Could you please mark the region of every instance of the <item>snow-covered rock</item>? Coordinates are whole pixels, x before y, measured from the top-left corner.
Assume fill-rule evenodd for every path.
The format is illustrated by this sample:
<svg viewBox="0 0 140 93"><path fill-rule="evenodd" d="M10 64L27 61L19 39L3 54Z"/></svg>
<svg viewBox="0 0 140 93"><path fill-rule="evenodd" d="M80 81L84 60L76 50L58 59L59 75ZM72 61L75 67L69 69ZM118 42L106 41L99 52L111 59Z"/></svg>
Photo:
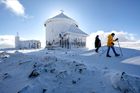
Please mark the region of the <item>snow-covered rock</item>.
<svg viewBox="0 0 140 93"><path fill-rule="evenodd" d="M56 49L54 50L39 50L27 52L26 50L18 52L11 52L7 51L7 54L11 55L8 58L4 59L0 58L0 60L2 60L0 64L0 93L104 93L139 93L140 91L139 87L140 87L139 69L139 65L135 64L136 65L129 64L136 61L132 61L126 59L134 58L138 59L140 54L139 50L127 49L122 49L124 54L125 53L123 57L117 57L113 56L110 58L106 58L104 53L101 55L96 53L93 51L89 51L85 49L73 49L69 50L63 49ZM29 75L33 72L40 74L32 78L29 78ZM121 74L123 73L121 72L127 72L125 73ZM117 47L116 50L117 52ZM128 64L125 63L130 63Z"/></svg>
<svg viewBox="0 0 140 93"><path fill-rule="evenodd" d="M117 73L114 75L113 75L111 79L113 87L118 90L122 93L140 93L140 77L138 77L126 74L127 73L123 72L121 73Z"/></svg>

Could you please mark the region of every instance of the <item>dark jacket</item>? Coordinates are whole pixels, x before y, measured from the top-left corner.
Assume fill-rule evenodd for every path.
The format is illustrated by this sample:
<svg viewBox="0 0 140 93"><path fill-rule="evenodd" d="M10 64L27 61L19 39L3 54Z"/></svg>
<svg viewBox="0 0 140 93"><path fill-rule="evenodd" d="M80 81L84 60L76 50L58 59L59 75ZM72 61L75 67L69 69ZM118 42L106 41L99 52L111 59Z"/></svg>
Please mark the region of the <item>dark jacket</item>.
<svg viewBox="0 0 140 93"><path fill-rule="evenodd" d="M95 39L95 48L101 47L101 42L98 35L97 35Z"/></svg>

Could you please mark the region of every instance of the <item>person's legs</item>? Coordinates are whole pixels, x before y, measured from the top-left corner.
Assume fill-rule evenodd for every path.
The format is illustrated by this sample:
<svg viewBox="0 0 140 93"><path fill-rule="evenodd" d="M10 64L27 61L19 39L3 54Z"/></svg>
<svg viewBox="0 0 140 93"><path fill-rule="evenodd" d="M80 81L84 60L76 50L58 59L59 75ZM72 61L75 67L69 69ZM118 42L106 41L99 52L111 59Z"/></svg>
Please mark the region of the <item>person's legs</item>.
<svg viewBox="0 0 140 93"><path fill-rule="evenodd" d="M115 55L117 54L114 48L114 46L111 46L112 49Z"/></svg>
<svg viewBox="0 0 140 93"><path fill-rule="evenodd" d="M108 46L107 54L105 55L108 57L112 57L109 55L110 47L111 46Z"/></svg>
<svg viewBox="0 0 140 93"><path fill-rule="evenodd" d="M97 49L97 53L98 51L100 47L100 45Z"/></svg>
<svg viewBox="0 0 140 93"><path fill-rule="evenodd" d="M98 51L99 47L98 46L95 50L98 54Z"/></svg>
<svg viewBox="0 0 140 93"><path fill-rule="evenodd" d="M112 49L115 55L115 56L119 56L120 55L116 53L114 46L111 46Z"/></svg>
<svg viewBox="0 0 140 93"><path fill-rule="evenodd" d="M95 52L97 52L97 48L96 47Z"/></svg>

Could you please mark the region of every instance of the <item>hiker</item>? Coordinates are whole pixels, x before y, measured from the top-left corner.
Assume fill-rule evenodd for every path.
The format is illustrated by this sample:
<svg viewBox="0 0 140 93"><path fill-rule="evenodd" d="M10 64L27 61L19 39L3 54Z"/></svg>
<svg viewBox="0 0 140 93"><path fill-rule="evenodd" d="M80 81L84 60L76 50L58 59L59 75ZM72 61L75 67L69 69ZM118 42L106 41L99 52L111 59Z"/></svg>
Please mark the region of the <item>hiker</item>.
<svg viewBox="0 0 140 93"><path fill-rule="evenodd" d="M96 47L95 52L99 53L98 52L98 50L101 46L101 39L100 41L99 36L98 34L95 38L95 49Z"/></svg>
<svg viewBox="0 0 140 93"><path fill-rule="evenodd" d="M115 35L114 33L110 33L112 34L108 35L108 39L107 44L108 48L107 52L106 57L111 57L109 54L110 49L111 47L113 51L115 55L116 56L120 56L120 54L117 54L114 47L114 42L118 40L118 39L117 37L114 41L113 38Z"/></svg>

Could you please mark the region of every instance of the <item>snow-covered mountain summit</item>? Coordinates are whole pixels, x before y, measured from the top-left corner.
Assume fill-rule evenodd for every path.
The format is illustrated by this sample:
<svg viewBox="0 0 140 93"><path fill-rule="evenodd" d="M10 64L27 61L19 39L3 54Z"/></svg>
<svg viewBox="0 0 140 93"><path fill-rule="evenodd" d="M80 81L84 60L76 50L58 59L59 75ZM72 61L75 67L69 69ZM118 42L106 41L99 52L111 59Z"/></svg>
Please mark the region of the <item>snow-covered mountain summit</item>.
<svg viewBox="0 0 140 93"><path fill-rule="evenodd" d="M30 50L8 51L2 52L1 50L0 57L0 93L102 93L104 90L104 93L139 93L140 91L140 75L139 71L140 63L139 65L140 54L140 50L131 49L123 48L122 50L124 54L122 57L116 57L111 54L113 58L107 58L105 57L105 53L100 53L98 54L93 51L95 50L80 49L82 48L76 49L74 48L70 50L58 48L57 49L51 50L44 49L42 50ZM116 48L116 51L119 52L119 48ZM105 47L102 48L105 49Z"/></svg>

